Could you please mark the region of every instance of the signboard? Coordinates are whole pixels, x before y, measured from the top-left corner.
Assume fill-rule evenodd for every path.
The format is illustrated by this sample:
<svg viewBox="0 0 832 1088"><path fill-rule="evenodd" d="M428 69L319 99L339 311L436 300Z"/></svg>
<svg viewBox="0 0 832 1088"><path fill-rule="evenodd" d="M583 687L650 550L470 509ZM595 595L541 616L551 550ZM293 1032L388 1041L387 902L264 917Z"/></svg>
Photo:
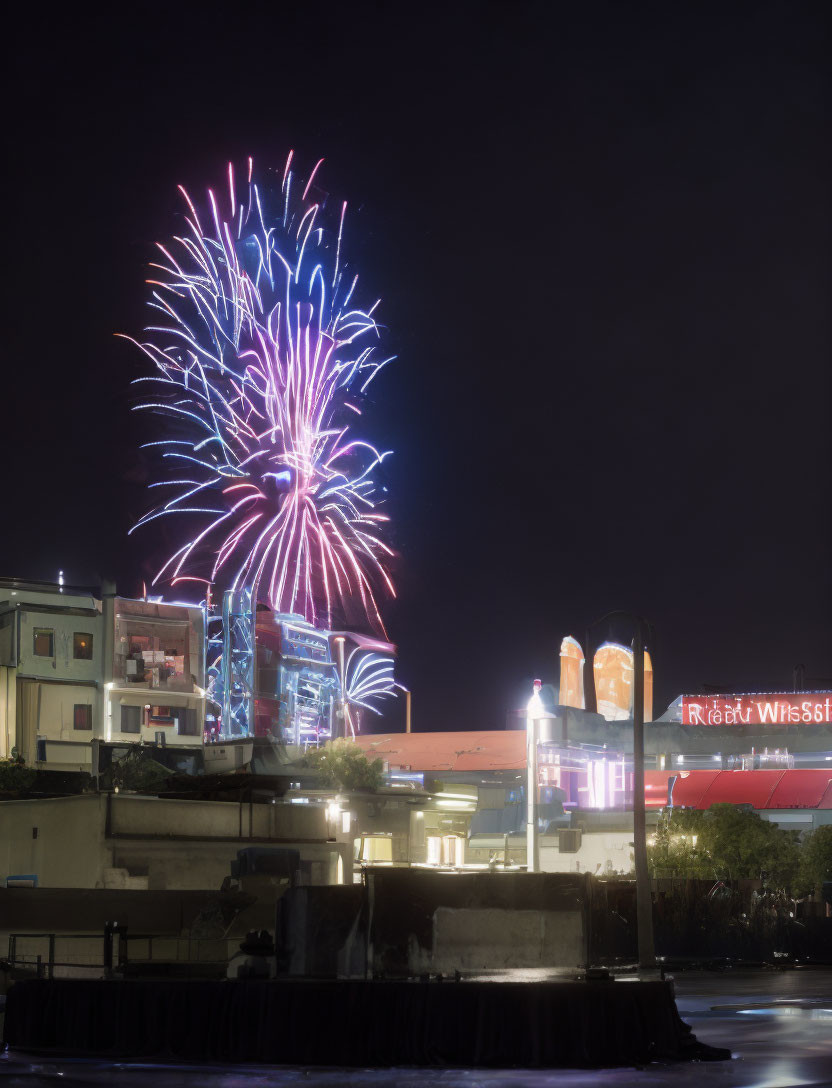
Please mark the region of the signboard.
<svg viewBox="0 0 832 1088"><path fill-rule="evenodd" d="M701 696L682 696L682 724L694 726L728 726L761 725L779 727L825 724L832 722L832 692L784 693Z"/></svg>

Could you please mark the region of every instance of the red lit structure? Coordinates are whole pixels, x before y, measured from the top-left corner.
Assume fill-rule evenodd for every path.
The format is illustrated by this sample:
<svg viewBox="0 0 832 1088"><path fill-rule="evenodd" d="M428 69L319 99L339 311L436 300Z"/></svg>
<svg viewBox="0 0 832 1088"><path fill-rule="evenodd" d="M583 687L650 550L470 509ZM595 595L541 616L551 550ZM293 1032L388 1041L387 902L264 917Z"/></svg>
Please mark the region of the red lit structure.
<svg viewBox="0 0 832 1088"><path fill-rule="evenodd" d="M784 769L780 770L695 770L673 774L659 771L646 771L647 808L659 809L669 804L678 807L705 810L718 803L745 804L756 810L814 809L823 810L832 809L832 769Z"/></svg>

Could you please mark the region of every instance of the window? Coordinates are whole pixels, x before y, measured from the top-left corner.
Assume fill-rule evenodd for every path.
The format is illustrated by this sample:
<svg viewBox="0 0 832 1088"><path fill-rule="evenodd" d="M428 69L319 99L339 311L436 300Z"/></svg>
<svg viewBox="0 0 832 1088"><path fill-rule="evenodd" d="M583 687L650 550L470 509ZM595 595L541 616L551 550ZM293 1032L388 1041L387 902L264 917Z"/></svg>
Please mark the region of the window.
<svg viewBox="0 0 832 1088"><path fill-rule="evenodd" d="M174 724L174 718L171 707L167 706L152 706L150 712L150 720L152 724L159 725L170 726Z"/></svg>
<svg viewBox="0 0 832 1088"><path fill-rule="evenodd" d="M178 735L195 736L199 736L199 725L196 711L192 708L182 708L178 713Z"/></svg>
<svg viewBox="0 0 832 1088"><path fill-rule="evenodd" d="M86 730L88 731L92 729L92 706L89 704L74 704L73 728L77 730Z"/></svg>
<svg viewBox="0 0 832 1088"><path fill-rule="evenodd" d="M120 729L122 733L133 733L137 734L141 732L142 719L143 715L143 708L139 706L122 705L121 710L121 720Z"/></svg>
<svg viewBox="0 0 832 1088"><path fill-rule="evenodd" d="M79 632L75 632L73 636L73 655L76 660L92 660L93 652L93 635L88 633Z"/></svg>
<svg viewBox="0 0 832 1088"><path fill-rule="evenodd" d="M54 657L54 629L35 628L33 634L33 651L35 656Z"/></svg>

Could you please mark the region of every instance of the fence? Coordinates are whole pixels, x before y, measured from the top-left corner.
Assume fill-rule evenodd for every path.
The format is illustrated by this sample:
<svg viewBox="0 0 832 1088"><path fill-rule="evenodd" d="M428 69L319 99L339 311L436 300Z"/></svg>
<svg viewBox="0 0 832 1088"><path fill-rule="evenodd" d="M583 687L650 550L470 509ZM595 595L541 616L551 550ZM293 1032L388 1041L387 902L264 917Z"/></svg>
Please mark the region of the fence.
<svg viewBox="0 0 832 1088"><path fill-rule="evenodd" d="M795 961L832 962L832 919L827 918L822 904L800 903L759 890L759 881L661 880L652 881L654 934L657 955L669 960L726 960L756 962ZM594 887L591 922L593 961L601 963L634 962L636 954L635 882L625 879L599 880Z"/></svg>
<svg viewBox="0 0 832 1088"><path fill-rule="evenodd" d="M15 933L9 934L7 959L11 969L24 973L32 972L40 978L105 978L114 974L151 976L175 974L186 977L224 975L228 961L238 948L240 938L196 938L159 934L130 934L124 926L110 924L99 934Z"/></svg>

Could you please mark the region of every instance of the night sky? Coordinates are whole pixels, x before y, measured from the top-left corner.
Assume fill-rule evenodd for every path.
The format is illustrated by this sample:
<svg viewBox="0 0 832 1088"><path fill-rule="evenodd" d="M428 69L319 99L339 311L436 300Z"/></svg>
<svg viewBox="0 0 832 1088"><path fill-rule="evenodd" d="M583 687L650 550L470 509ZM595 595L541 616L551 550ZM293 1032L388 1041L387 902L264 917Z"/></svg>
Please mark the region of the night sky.
<svg viewBox="0 0 832 1088"><path fill-rule="evenodd" d="M635 609L656 624L656 707L708 683L729 690L789 690L797 661L813 676L832 676L830 445L830 39L827 3L783 3L138 4L95 12L22 5L7 25L6 146L11 184L3 234L7 256L2 390L3 484L0 573L90 583L110 574L128 596L167 558L155 533L125 534L149 503L147 467L136 450L153 421L130 411L143 358L114 332L138 334L145 320L145 262L177 225L177 182L196 193L221 182L228 159L281 167L290 148L308 169L323 155L326 188L351 202L346 247L368 297L381 296L387 347L400 358L375 381L366 432L396 455L386 463L400 599L386 611L418 729L498 728L527 694L531 676L557 679L559 641L612 608ZM378 727L399 728L401 704Z"/></svg>

